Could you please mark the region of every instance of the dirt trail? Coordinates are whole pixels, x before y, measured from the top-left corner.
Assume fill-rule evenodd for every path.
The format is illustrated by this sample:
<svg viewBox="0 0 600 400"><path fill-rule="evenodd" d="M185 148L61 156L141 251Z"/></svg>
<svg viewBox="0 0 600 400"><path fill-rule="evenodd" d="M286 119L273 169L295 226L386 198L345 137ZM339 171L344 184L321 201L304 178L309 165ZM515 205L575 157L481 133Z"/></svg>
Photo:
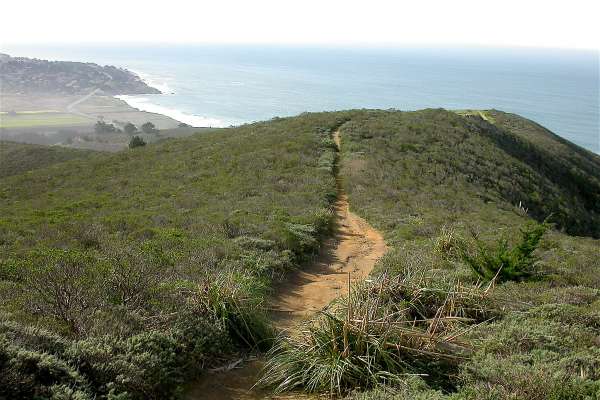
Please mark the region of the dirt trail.
<svg viewBox="0 0 600 400"><path fill-rule="evenodd" d="M66 111L70 113L78 115L86 118L95 119L95 117L91 115L82 112L76 109L75 107L80 104L84 102L93 96L97 93L100 92L100 88L95 88L93 91L73 102L72 102L66 106Z"/></svg>
<svg viewBox="0 0 600 400"><path fill-rule="evenodd" d="M336 217L334 231L332 237L325 241L318 257L311 263L290 276L278 289L271 303L273 321L278 328L291 331L298 322L322 309L337 297L347 294L349 273L352 281L364 279L371 271L376 262L385 252L387 248L382 235L361 218L350 211L347 197L342 187L339 175L337 180L338 199L334 205ZM251 390L262 367L262 360L252 360L240 368L233 368L228 371L208 373L201 380L191 387L185 399L192 400L208 399L223 400L237 399L244 400L267 399L297 399L303 397L296 394L273 396L259 390ZM334 137L336 145L340 148L340 135L336 130Z"/></svg>

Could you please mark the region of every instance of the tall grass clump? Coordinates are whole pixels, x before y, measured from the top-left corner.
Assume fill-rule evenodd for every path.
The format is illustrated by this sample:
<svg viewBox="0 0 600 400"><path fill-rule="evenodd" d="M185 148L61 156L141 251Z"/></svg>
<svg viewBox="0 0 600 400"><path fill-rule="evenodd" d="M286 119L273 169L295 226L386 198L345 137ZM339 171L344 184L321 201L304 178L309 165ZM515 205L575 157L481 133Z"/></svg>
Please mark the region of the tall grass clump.
<svg viewBox="0 0 600 400"><path fill-rule="evenodd" d="M548 228L548 223L530 223L521 228L521 239L511 248L509 244L509 240L505 237L501 238L494 246L490 246L483 242L473 230L472 233L474 245L470 248L463 246L461 254L463 260L477 276L487 281L495 280L499 282L510 281L522 281L534 278L538 273L536 267L539 260L534 254Z"/></svg>
<svg viewBox="0 0 600 400"><path fill-rule="evenodd" d="M382 384L399 385L413 375L421 375L433 385L448 388L453 386L452 379L458 365L470 355L471 349L469 343L462 341L460 337L473 325L483 321L490 316L486 306L486 292L474 287L466 287L458 283L444 286L436 286L415 279L382 275L375 279L358 285L349 296L306 323L297 334L287 337L281 337L268 355L268 360L259 384L273 388L275 392L298 390L339 394L359 388L364 389Z"/></svg>
<svg viewBox="0 0 600 400"><path fill-rule="evenodd" d="M271 346L275 333L269 321L262 303L264 298L263 292L265 290L250 277L234 272L213 275L201 281L198 286L198 295L196 299L202 309L206 310L210 313L213 320L220 321L227 329L231 338L239 345L245 348L256 350L266 350Z"/></svg>

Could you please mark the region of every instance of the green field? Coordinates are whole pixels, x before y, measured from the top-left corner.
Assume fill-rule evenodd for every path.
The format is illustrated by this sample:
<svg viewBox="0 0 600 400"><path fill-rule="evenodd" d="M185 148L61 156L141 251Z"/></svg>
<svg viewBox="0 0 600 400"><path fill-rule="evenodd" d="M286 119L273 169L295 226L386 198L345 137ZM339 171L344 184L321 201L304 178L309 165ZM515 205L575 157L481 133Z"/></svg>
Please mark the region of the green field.
<svg viewBox="0 0 600 400"><path fill-rule="evenodd" d="M494 119L491 115L489 110L454 110L452 111L462 116L478 116L482 118L484 120L490 123L494 123Z"/></svg>
<svg viewBox="0 0 600 400"><path fill-rule="evenodd" d="M68 126L79 125L91 125L91 121L89 119L76 115L67 113L55 112L20 112L15 115L11 115L7 113L0 114L0 128L18 128L41 127Z"/></svg>

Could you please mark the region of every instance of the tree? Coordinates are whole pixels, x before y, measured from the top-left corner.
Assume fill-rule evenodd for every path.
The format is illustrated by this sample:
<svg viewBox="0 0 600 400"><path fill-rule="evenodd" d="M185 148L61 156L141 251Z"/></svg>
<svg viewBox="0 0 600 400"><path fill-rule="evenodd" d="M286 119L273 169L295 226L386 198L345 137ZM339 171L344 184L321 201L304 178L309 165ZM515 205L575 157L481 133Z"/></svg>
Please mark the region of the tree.
<svg viewBox="0 0 600 400"><path fill-rule="evenodd" d="M129 143L129 148L133 149L133 148L145 146L146 144L146 143L141 137L137 136L133 136Z"/></svg>
<svg viewBox="0 0 600 400"><path fill-rule="evenodd" d="M474 231L471 232L476 246L470 249L463 245L461 252L463 261L472 269L476 276L487 281L495 279L499 282L512 281L522 281L535 278L538 271L536 269L539 259L534 253L541 241L543 236L550 226L545 220L543 224L529 223L521 229L521 240L511 247L506 237L501 238L495 246L489 246L480 239Z"/></svg>
<svg viewBox="0 0 600 400"><path fill-rule="evenodd" d="M141 127L142 132L149 134L158 133L158 131L153 123L149 122L145 122Z"/></svg>
<svg viewBox="0 0 600 400"><path fill-rule="evenodd" d="M123 128L124 132L130 135L132 135L137 132L138 132L138 130L136 126L130 122L127 122L124 126Z"/></svg>
<svg viewBox="0 0 600 400"><path fill-rule="evenodd" d="M95 124L94 129L96 133L113 133L117 131L117 130L113 124L109 124L103 121L100 120Z"/></svg>

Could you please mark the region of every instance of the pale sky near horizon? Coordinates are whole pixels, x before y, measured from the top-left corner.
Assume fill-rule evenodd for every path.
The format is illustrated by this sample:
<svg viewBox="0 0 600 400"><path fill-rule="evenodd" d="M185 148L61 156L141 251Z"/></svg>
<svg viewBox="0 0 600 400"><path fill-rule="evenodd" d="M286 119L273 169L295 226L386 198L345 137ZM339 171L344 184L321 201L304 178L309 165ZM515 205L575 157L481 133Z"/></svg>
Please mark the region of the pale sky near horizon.
<svg viewBox="0 0 600 400"><path fill-rule="evenodd" d="M395 1L373 0L304 0L300 1L268 0L236 1L232 0L200 1L171 0L167 1L111 0L92 2L69 0L40 1L20 0L9 0L2 4L0 22L0 44L77 43L158 43L251 43L333 45L419 45L424 44L502 46L523 46L592 49L600 49L600 3L596 0L543 1L523 0L508 0L491 2L470 0L436 1L431 0Z"/></svg>

